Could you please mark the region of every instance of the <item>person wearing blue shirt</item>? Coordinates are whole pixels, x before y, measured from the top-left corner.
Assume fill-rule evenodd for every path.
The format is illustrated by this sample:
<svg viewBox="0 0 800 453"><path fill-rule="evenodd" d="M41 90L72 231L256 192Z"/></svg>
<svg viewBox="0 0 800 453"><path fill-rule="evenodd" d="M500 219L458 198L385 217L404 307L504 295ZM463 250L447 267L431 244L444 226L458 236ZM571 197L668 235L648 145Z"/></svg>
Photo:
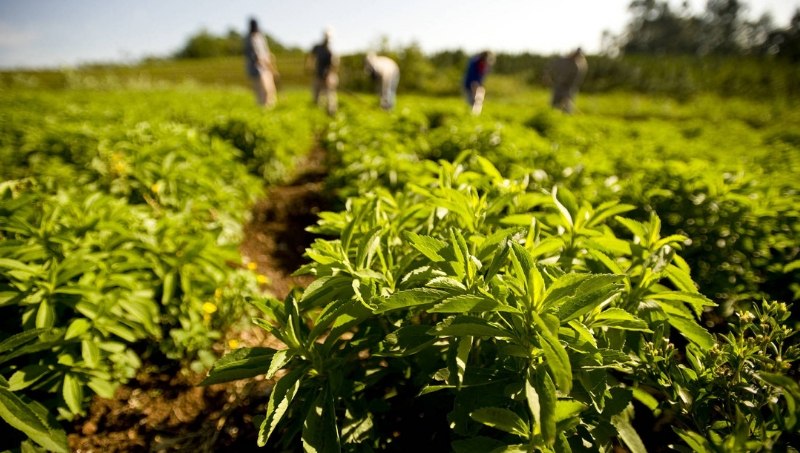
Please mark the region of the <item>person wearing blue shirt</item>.
<svg viewBox="0 0 800 453"><path fill-rule="evenodd" d="M494 62L494 55L488 51L484 51L470 58L463 82L463 87L466 93L467 101L470 105L474 114L480 114L485 95L484 80Z"/></svg>

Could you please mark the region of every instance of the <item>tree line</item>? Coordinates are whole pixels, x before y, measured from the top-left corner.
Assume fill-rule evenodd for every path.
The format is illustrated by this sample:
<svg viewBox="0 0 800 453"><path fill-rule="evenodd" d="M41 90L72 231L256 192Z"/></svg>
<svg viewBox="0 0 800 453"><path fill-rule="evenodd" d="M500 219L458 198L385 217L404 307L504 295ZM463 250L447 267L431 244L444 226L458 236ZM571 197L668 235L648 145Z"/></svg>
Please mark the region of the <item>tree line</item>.
<svg viewBox="0 0 800 453"><path fill-rule="evenodd" d="M763 57L775 57L795 62L800 61L800 9L796 10L787 27L777 27L771 15L765 14L755 20L747 19L744 14L748 8L747 4L739 0L708 0L704 12L694 14L690 11L688 2L684 2L680 8L672 8L667 0L633 0L628 8L633 16L622 36L614 36L606 32L603 37L605 50L610 53L620 52L630 55L692 55L696 56L719 55L753 55Z"/></svg>

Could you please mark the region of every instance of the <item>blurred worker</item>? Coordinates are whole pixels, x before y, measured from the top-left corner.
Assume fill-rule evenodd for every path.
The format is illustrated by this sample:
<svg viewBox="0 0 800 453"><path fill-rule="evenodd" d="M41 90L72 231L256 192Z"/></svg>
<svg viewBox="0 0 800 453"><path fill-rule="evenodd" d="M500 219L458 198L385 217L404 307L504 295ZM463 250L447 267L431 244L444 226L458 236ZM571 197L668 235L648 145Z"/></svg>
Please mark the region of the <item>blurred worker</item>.
<svg viewBox="0 0 800 453"><path fill-rule="evenodd" d="M274 63L274 56L270 54L266 39L262 33L260 33L256 19L250 19L250 33L244 38L244 52L247 74L251 78L257 101L259 105L271 107L274 106L277 100L277 95L275 83L275 76L278 75L277 69Z"/></svg>
<svg viewBox="0 0 800 453"><path fill-rule="evenodd" d="M378 56L373 52L367 52L365 59L365 71L372 76L373 80L377 80L380 91L380 104L381 108L388 111L393 109L395 105L396 92L400 76L400 71L396 62L389 58L384 56Z"/></svg>
<svg viewBox="0 0 800 453"><path fill-rule="evenodd" d="M587 72L587 61L580 47L565 57L559 58L550 65L544 74L543 81L546 85L552 85L553 97L552 95L551 106L567 113L572 113L575 108L575 101L577 97L580 86Z"/></svg>
<svg viewBox="0 0 800 453"><path fill-rule="evenodd" d="M338 104L336 91L338 84L338 76L339 56L333 53L330 47L330 42L332 38L332 30L328 29L325 33L323 40L320 44L315 45L308 56L306 62L306 66L308 70L313 70L312 94L315 103L320 104L320 94L324 92L327 99L327 108L328 114L332 116L336 113Z"/></svg>
<svg viewBox="0 0 800 453"><path fill-rule="evenodd" d="M480 114L485 95L484 80L495 60L494 55L488 51L484 51L470 58L463 83L463 87L466 91L467 101L470 105L474 114Z"/></svg>

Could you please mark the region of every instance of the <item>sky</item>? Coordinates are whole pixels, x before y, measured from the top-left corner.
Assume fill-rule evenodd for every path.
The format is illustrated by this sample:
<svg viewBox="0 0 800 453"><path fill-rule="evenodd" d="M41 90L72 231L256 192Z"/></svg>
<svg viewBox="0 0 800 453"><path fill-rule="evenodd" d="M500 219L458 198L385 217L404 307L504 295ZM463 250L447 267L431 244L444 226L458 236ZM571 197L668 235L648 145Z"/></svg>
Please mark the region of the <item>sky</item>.
<svg viewBox="0 0 800 453"><path fill-rule="evenodd" d="M580 46L590 54L599 51L603 30L621 33L630 18L627 7L631 0L315 0L0 0L0 68L38 68L72 66L101 62L133 63L146 56L166 56L180 48L189 36L203 29L220 35L233 27L244 34L248 18L257 18L262 29L286 45L309 48L320 39L324 28L331 27L335 30L334 49L343 54L377 48L382 36L387 36L392 47L417 42L425 52L459 48L471 52L487 49L512 52L527 51L544 54L563 53ZM770 12L776 25L785 26L796 8L800 8L800 0L744 0L749 7L748 16L757 17ZM699 12L706 0L690 0L690 5Z"/></svg>

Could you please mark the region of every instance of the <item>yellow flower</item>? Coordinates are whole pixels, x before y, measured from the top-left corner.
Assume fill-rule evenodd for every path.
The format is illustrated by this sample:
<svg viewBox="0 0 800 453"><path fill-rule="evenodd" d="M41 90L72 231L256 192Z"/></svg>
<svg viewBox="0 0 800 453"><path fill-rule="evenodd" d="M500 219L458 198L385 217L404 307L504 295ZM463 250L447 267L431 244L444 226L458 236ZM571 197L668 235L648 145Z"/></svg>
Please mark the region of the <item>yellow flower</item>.
<svg viewBox="0 0 800 453"><path fill-rule="evenodd" d="M157 194L159 191L159 187L158 183L156 183L151 186L152 193L153 192Z"/></svg>
<svg viewBox="0 0 800 453"><path fill-rule="evenodd" d="M208 314L211 314L217 311L217 306L214 304L210 302L205 302L202 306L203 311Z"/></svg>
<svg viewBox="0 0 800 453"><path fill-rule="evenodd" d="M257 263L253 262L249 262L247 265L247 269L252 270L250 271L255 271L258 267Z"/></svg>
<svg viewBox="0 0 800 453"><path fill-rule="evenodd" d="M256 279L259 284L267 284L269 280L265 275L259 274Z"/></svg>
<svg viewBox="0 0 800 453"><path fill-rule="evenodd" d="M230 339L228 343L230 349L234 349L238 348L239 343L237 339Z"/></svg>

